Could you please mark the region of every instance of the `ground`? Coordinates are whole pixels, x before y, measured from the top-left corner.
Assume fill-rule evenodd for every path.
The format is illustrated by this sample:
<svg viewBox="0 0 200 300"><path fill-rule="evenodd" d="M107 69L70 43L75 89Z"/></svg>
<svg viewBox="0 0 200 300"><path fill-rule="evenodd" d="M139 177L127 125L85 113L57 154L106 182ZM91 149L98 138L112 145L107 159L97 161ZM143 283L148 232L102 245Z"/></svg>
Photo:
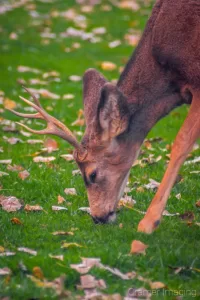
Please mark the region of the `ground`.
<svg viewBox="0 0 200 300"><path fill-rule="evenodd" d="M138 1L140 7L134 6L135 11L129 8L117 7L115 1L106 1L91 8L70 0L39 1L23 0L21 6L2 13L9 1L5 1L0 4L0 28L1 32L0 59L1 70L0 75L1 105L1 147L0 160L12 159L12 165L20 165L31 174L23 181L16 172L10 171L7 164L0 164L0 170L8 174L0 177L1 195L18 197L25 204L40 205L45 209L41 212L25 212L24 209L10 213L0 209L0 245L7 251L17 252L15 256L1 257L0 268L9 267L12 273L8 276L0 276L0 296L12 299L57 299L55 291L40 286L27 277L27 273L36 276L33 267L40 267L46 279L50 281L65 273L65 289L71 291L72 300L78 295L83 295L83 291L77 290L76 286L80 283L80 274L70 268L70 264L80 262L82 257L100 257L103 264L117 268L124 273L133 271L153 282L158 281L165 284L165 288L155 292L151 299L174 299L179 294L188 294L182 299L190 299L195 295L199 295L200 265L200 229L198 225L200 221L199 208L195 205L200 196L199 185L199 175L200 167L198 163L185 165L180 169L182 180L174 186L166 208L168 212L182 214L189 211L194 214L189 221L176 216L164 216L159 229L149 236L137 232L137 225L143 216L141 212L146 210L155 192L142 187L151 178L160 182L168 161L169 148L188 111L186 106L180 108L158 123L149 134L148 138L162 137L160 141L153 141L142 148L141 159L153 154L155 159L161 155L161 160L151 164L149 160L132 168L129 181L130 195L137 203L131 208L122 207L117 216L117 221L112 225L95 225L89 215L79 211L78 208L88 206L86 191L80 175L73 176L72 171L77 169L76 163L63 160L60 155L71 153L71 147L65 142L56 138L60 149L50 154L39 153L44 156L56 156L55 160L50 163L35 163L32 158L42 149L42 144L27 144L28 139L40 139L44 141L47 137L33 135L29 138L19 133L20 127L16 126L17 132L5 132L5 120L19 121L19 118L6 111L5 106L18 105L17 109L21 112L19 95L28 97L19 84L23 79L26 86L38 89L43 88L60 96L60 99L48 99L47 95L41 98L42 105L53 115L64 122L73 130L81 134L84 130L84 126L71 126L77 118L78 110L82 108L82 82L69 80L71 75L82 76L86 69L92 67L102 72L110 81L119 78L119 68L123 66L132 52L137 41L137 36L142 32L152 7L150 1ZM150 290L149 283L139 279L123 280L105 270L94 268L89 272L98 279L104 279L108 287L101 292L108 294L118 293L124 297L130 288L138 288L143 287ZM93 43L82 39L83 32L80 37L59 35L70 27L89 32L96 28L102 27L106 29L106 33L98 34L105 29L98 29ZM139 240L149 245L145 255L134 256L129 254L132 240ZM57 195L63 196L67 202L62 204L68 211L52 211L52 205L57 205ZM40 75L30 72L20 73L18 66L26 66L40 70ZM37 251L36 256L17 251L17 247L27 247ZM57 71L59 81L51 80L55 77L43 78L44 72ZM33 78L48 81L48 85L33 85L28 81ZM74 231L74 235L64 236L54 236L51 232L60 231ZM76 242L84 247L61 248L64 242ZM64 188L76 188L77 196L65 195ZM11 145L4 137L15 137L24 141ZM197 146L188 159L191 160L200 155L200 151ZM118 67L111 71L109 63L106 68L101 64L106 61L114 63ZM60 261L50 257L48 255L64 255L64 260ZM73 94L76 98L66 100L62 99L64 94ZM114 48L108 44L116 40L122 42ZM17 218L22 224L13 224L11 218ZM19 265L20 261L28 270L24 272ZM41 128L38 122L33 122L32 127ZM180 267L185 267L179 273L176 269ZM68 14L60 14L68 10ZM131 1L119 1L123 3Z"/></svg>

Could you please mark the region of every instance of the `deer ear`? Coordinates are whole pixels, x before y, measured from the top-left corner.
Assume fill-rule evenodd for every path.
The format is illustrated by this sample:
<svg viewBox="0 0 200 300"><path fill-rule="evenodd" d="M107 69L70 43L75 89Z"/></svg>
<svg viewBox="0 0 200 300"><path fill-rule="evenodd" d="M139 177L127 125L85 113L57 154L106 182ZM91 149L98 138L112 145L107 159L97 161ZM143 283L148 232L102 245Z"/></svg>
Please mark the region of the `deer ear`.
<svg viewBox="0 0 200 300"><path fill-rule="evenodd" d="M98 108L98 116L99 124L103 134L103 140L115 137L125 132L128 128L130 118L130 114L128 104L125 96L121 93L117 87L110 83L106 83L102 89L99 103Z"/></svg>
<svg viewBox="0 0 200 300"><path fill-rule="evenodd" d="M83 77L83 89L84 109L84 113L86 121L86 125L87 125L92 121L94 117L96 117L98 105L102 87L104 86L107 81L106 80L99 72L94 69L88 69L85 73Z"/></svg>

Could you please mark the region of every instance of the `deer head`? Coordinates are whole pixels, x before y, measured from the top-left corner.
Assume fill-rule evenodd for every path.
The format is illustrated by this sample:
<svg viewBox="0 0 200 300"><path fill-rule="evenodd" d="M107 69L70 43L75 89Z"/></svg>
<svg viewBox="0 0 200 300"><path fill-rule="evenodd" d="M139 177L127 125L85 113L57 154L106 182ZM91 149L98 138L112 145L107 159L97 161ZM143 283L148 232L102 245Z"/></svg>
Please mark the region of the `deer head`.
<svg viewBox="0 0 200 300"><path fill-rule="evenodd" d="M96 223L106 223L114 220L116 207L125 187L133 161L137 155L139 149L139 145L133 144L130 139L130 128L131 116L128 102L126 98L115 85L107 82L104 77L95 70L89 68L84 75L83 80L84 92L83 90L84 100L84 113L86 121L86 128L84 136L80 144L70 130L63 124L47 113L41 106L38 99L27 90L33 98L34 103L24 98L20 97L25 102L37 110L37 114L24 114L13 111L12 112L21 117L43 119L47 121L47 128L43 130L37 131L30 128L23 124L18 123L31 132L41 134L51 134L56 135L68 141L75 148L74 153L74 158L79 167L86 186L92 217Z"/></svg>

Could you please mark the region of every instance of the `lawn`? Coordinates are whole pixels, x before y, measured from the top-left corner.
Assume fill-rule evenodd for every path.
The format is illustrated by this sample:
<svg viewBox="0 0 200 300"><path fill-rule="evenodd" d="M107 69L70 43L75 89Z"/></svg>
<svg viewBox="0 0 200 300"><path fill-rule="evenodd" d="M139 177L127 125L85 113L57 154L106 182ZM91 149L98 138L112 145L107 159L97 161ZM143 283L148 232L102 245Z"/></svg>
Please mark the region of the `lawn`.
<svg viewBox="0 0 200 300"><path fill-rule="evenodd" d="M187 113L188 107L181 107L156 125L147 138L153 138L152 149L143 146L140 159L149 158L150 154L162 158L157 162L151 163L147 160L131 169L129 184L131 191L127 194L137 201L132 208L122 207L118 214L117 221L112 225L95 225L89 215L77 209L88 206L87 195L81 175L72 176L72 171L77 169L75 162L64 160L61 155L71 153L72 149L65 141L55 138L58 143L58 150L49 154L41 151L43 144L47 137L34 135L27 137L18 125L11 131L12 123L21 119L8 112L5 108L15 106L19 112L25 106L18 96L29 97L22 88L20 83L35 89L45 89L59 96L59 99L48 99L47 92L41 92L41 103L51 114L69 126L80 139L85 127L71 124L78 118L78 111L82 108L82 82L79 77L90 67L98 69L110 80L118 79L120 70L131 54L138 36L142 31L151 12L152 5L150 1L138 1L139 6L135 10L119 8L115 5L116 1L102 1L93 7L79 4L72 0L34 0L1 1L0 8L0 30L1 34L0 51L0 89L1 135L0 160L12 160L11 165L21 166L31 174L25 180L21 179L17 171L11 171L8 164L0 164L0 171L5 173L0 178L1 195L18 197L24 204L39 205L44 209L40 212L27 212L23 209L9 213L0 208L0 246L7 251L16 252L13 256L0 256L0 268L8 267L11 271L10 275L0 276L0 299L7 297L11 299L61 299L54 289L44 287L44 278L50 282L64 274L64 288L72 293L68 298L75 299L78 295L83 298L84 292L76 287L80 284L80 274L69 266L80 262L82 257L91 257L100 258L103 264L118 269L124 273L135 271L138 276L129 280L123 280L105 270L94 268L89 272L98 279L104 279L107 287L101 292L108 295L119 294L123 297L130 288L145 288L150 291L149 281L164 283L165 288L154 292L151 299L182 299L175 296L184 294L183 299L192 299L195 295L200 297L200 226L200 209L195 205L199 198L199 177L200 167L199 163L184 165L181 169L182 180L174 186L166 210L173 214L191 212L192 218L183 220L178 216L165 216L158 230L149 236L137 232L137 225L142 217L141 211L145 211L154 195L155 191L144 189L143 185L148 184L150 177L160 183L168 160L169 148ZM134 256L129 254L131 242L136 239L149 245L145 255ZM58 194L67 199L61 206L67 207L68 211L52 211L52 205L58 205ZM55 156L55 160L49 163L37 163L32 160L38 155ZM38 252L36 256L18 251L17 247L27 247ZM102 63L106 61L114 63L117 67L113 70L102 70ZM78 37L68 32L69 26L83 31ZM84 247L61 248L64 242L69 243L77 243ZM65 195L64 188L76 188L77 195ZM19 65L40 70L38 74L31 70L22 73ZM191 160L200 155L200 150L197 146L188 159ZM74 235L51 235L56 231L74 232ZM31 128L41 128L41 121L30 122ZM84 32L93 32L93 38L83 40ZM28 139L41 139L42 143L28 144ZM8 138L20 138L18 143L12 145ZM63 255L62 262L48 255ZM65 94L71 94L75 97L71 99L62 99ZM15 224L10 220L16 217L22 224ZM71 75L76 75L77 81L72 81ZM13 7L13 4L20 3L19 7ZM158 137L162 137L158 142L153 140ZM11 9L4 11L9 4ZM50 74L51 70L59 73ZM121 299L116 297L104 299ZM128 33L132 38L127 38Z"/></svg>

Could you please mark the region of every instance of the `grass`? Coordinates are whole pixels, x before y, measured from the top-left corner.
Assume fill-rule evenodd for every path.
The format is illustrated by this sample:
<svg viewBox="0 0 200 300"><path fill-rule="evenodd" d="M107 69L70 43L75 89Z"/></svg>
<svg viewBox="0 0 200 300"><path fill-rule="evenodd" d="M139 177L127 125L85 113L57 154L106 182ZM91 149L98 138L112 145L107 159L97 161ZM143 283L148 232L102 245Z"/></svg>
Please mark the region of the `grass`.
<svg viewBox="0 0 200 300"><path fill-rule="evenodd" d="M24 182L19 178L17 172L8 171L6 165L0 165L1 171L8 172L9 176L1 176L1 194L15 196L27 203L41 205L45 211L38 213L27 213L23 211L10 213L0 210L0 245L13 252L20 246L32 248L38 251L38 255L33 257L28 254L19 252L13 257L0 257L0 268L8 267L13 271L10 277L0 277L0 297L8 296L12 299L58 299L53 290L38 287L18 268L21 261L31 274L34 266L39 266L48 280L52 280L62 274L66 274L65 287L72 292L72 298L83 293L75 288L80 281L80 275L69 267L71 263L79 263L82 257L100 257L103 263L120 269L124 273L134 271L148 279L165 283L169 293L165 296L162 290L151 298L156 299L175 299L176 291L189 290L199 295L199 285L200 275L199 271L186 270L176 274L171 267L191 267L200 269L200 249L199 227L193 224L189 226L177 217L164 217L161 226L153 235L147 236L137 232L137 225L142 215L135 210L146 210L155 193L149 191L137 192L135 188L130 194L137 202L133 210L123 208L118 215L116 223L112 225L94 225L90 217L78 211L78 207L89 206L83 181L80 176L72 177L72 171L78 168L73 162L66 162L59 155L69 153L70 147L63 141L57 139L59 144L59 151L52 154L57 158L52 164L35 164L31 155L40 150L41 145L30 145L26 143L27 138L18 133L8 133L1 130L1 146L4 152L0 154L0 159L12 159L13 164L21 165L31 174ZM46 88L60 95L71 93L75 95L75 100L42 100L44 107L53 106L52 114L69 125L77 118L77 112L82 106L82 82L75 83L69 80L70 75L82 75L87 68L92 67L99 69L101 61L112 61L120 68L132 53L133 48L124 42L118 47L110 50L108 42L118 39L122 40L130 27L142 31L152 7L142 7L139 11L121 10L115 7L107 12L101 10L102 5L97 5L92 13L83 14L87 17L87 31L97 27L104 27L108 30L100 43L91 43L74 38L53 38L47 46L43 44L40 35L44 28L50 27L52 32L59 34L75 24L63 17L51 18L50 13L56 10L61 12L73 7L78 13L82 7L71 0L65 1L58 0L48 3L37 1L29 1L26 5L1 15L0 24L1 31L0 60L1 69L0 76L0 89L5 92L5 96L19 103L18 95L26 95L17 83L17 79L22 78L26 80L40 76L29 73L18 73L17 66L23 65L39 69L43 72L54 70L60 72L60 82L51 82ZM155 156L162 155L162 160L155 164L147 165L143 168L137 166L132 169L130 177L130 188L138 181L137 187L148 182L148 177L161 181L166 165L166 153L160 150L172 142L187 113L187 107L182 107L158 123L148 137L162 136L163 140L153 144ZM195 205L199 195L199 174L189 174L195 170L200 170L199 164L183 166L180 172L184 180L173 188L167 207L167 211L183 213L191 210L195 215L195 222L200 222L199 210ZM128 289L143 287L149 289L149 285L136 279L124 281L105 271L94 269L90 273L107 281L106 294L118 293L124 296ZM149 245L146 256L129 256L131 242L138 239ZM52 212L51 205L57 205L57 195L62 195L72 203L67 212ZM53 236L51 232L60 230L69 231L77 227L74 236ZM84 248L61 249L62 241L80 243ZM10 146L3 137L20 137L25 142ZM75 41L80 42L81 48L67 54L64 50ZM66 196L63 191L67 187L75 187L79 196ZM118 71L103 72L109 80L119 77ZM51 258L48 254L64 254L63 263ZM1 119L20 120L5 110ZM30 3L40 15L36 18L30 16ZM14 217L19 218L24 225L14 225L10 220ZM9 38L11 32L18 33L18 40L13 40ZM144 148L142 156L147 157L151 152ZM200 150L196 150L191 156L200 156ZM84 128L73 127L71 129L84 132ZM191 294L183 297L183 299L192 299ZM174 197L181 192L181 200ZM103 3L110 6L110 0ZM119 223L123 223L123 228L119 228ZM38 25L33 24L37 21Z"/></svg>

